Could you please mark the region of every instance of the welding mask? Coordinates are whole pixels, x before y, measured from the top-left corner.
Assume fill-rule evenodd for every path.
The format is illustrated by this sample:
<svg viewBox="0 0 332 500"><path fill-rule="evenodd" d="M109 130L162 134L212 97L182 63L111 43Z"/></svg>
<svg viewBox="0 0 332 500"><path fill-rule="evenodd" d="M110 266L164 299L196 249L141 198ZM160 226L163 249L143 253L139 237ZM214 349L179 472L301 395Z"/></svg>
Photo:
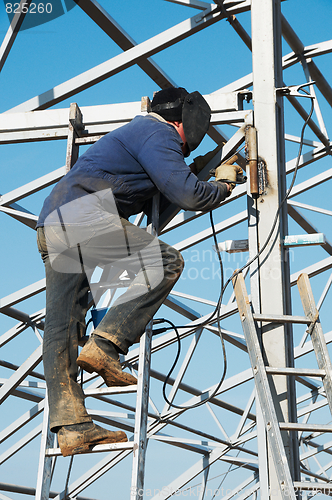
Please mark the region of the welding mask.
<svg viewBox="0 0 332 500"><path fill-rule="evenodd" d="M185 97L182 110L182 119L184 132L190 152L196 149L203 139L209 127L211 115L211 110L208 104L201 94L197 91L189 94Z"/></svg>
<svg viewBox="0 0 332 500"><path fill-rule="evenodd" d="M179 121L183 123L183 128L188 146L190 152L196 149L204 137L209 127L211 114L211 110L208 104L201 94L197 91L189 93L183 88L171 87L167 89L159 91L154 97L151 103L151 111L155 112L168 121Z"/></svg>

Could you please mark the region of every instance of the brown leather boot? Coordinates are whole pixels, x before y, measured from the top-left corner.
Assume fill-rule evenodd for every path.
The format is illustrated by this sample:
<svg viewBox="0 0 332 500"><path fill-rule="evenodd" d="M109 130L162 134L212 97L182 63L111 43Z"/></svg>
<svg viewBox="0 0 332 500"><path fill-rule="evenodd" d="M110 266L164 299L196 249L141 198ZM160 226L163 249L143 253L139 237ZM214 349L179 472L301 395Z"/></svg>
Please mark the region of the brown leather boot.
<svg viewBox="0 0 332 500"><path fill-rule="evenodd" d="M135 377L128 373L123 372L119 359L119 355L114 346L111 342L104 338L92 335L82 350L77 360L77 365L81 367L86 371L90 373L96 372L103 378L107 386L124 386L137 384L137 380ZM98 342L103 348L102 350L99 346Z"/></svg>
<svg viewBox="0 0 332 500"><path fill-rule="evenodd" d="M116 432L109 431L91 422L84 423L71 425L61 427L57 433L59 446L64 457L75 454L86 452L91 447L98 444L104 444L122 442L127 442L127 437L125 433L121 431L114 431Z"/></svg>

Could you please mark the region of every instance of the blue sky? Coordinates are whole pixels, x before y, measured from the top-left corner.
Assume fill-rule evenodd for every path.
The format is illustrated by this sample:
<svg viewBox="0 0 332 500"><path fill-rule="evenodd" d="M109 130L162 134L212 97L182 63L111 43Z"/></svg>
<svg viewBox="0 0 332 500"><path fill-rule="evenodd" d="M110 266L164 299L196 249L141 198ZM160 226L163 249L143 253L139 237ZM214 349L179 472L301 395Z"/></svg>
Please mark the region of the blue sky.
<svg viewBox="0 0 332 500"><path fill-rule="evenodd" d="M0 113L5 111L121 53L121 49L87 17L79 7L74 7L64 15L47 23L20 32L0 75ZM251 72L251 53L225 20L152 57L178 85L208 94ZM34 231L0 213L2 238L0 268L3 297L44 277L43 266L37 251ZM65 161L66 141L55 141L12 145L0 145L1 194L8 192L62 166ZM196 10L161 0L106 0L99 2L138 44L195 14ZM77 102L79 106L139 101L141 96L152 95L159 87L136 66L54 106L60 108L68 108L71 102ZM282 11L305 46L331 39L331 0L302 1L289 0L282 3ZM219 290L218 278L207 281L201 278L198 288L192 269L200 270L203 265L214 269L212 240L198 246L199 255L190 250L183 253L186 260L186 270L176 289L217 301ZM0 481L34 486L36 471L36 449L33 443L21 455L17 465L20 469L19 478L8 462L3 467L4 474ZM31 330L23 339L4 347L1 357L19 365L39 343ZM315 248L295 251L294 270L327 257L326 251ZM325 188L312 190L310 197L303 195L297 200L331 210L329 182ZM203 217L190 229L184 228L166 236L170 244L184 239L189 232L204 230L209 223L207 217ZM285 125L286 133L299 136L302 122L286 103L287 119ZM37 215L40 211L43 201L50 188L23 200L22 205ZM306 82L303 72L298 67L285 70L284 80L287 86ZM215 223L219 222L245 208L244 198L237 203L215 213ZM326 54L314 60L328 81L332 81L331 54ZM310 213L310 219L332 240L330 219L326 216ZM19 401L7 401L3 408L7 422L25 406ZM26 312L37 311L43 307L44 296L28 300L21 308ZM205 363L218 363L219 347L216 343L216 353L210 346L200 354ZM330 108L318 92L327 129L331 135L332 123ZM0 4L0 39L4 37L9 25L4 5ZM331 161L330 157L314 164L315 174L331 167ZM2 334L15 325L15 321L2 315L0 321ZM235 258L225 255L225 268L236 268L242 254L238 254ZM148 471L148 485L158 484L161 469ZM237 373L239 360L231 357L238 354L230 347L230 374ZM203 154L213 147L213 141L206 137L196 153ZM174 457L172 449L168 448L161 460L161 468L166 467ZM250 14L245 12L237 17L250 34ZM287 161L297 155L297 145L289 144L286 151ZM200 375L194 368L189 374L190 383L200 385ZM307 167L299 172L298 183L314 174ZM172 350L168 360L157 358L166 372L175 354ZM222 239L239 239L238 230L230 229ZM203 386L212 385L219 373L211 377L205 373ZM321 293L323 281L317 279L314 283L317 298ZM237 322L226 321L224 326L240 332ZM298 234L304 232L291 222L289 231ZM246 226L241 224L241 238L246 238ZM290 48L283 42L283 55L291 52ZM314 139L313 133L307 130L305 138ZM225 126L226 134L231 135L235 130ZM102 488L99 498L109 498ZM199 310L203 313L212 310L205 306ZM300 103L309 111L309 101ZM30 450L34 458L29 465ZM61 479L58 484L54 489L61 488ZM3 371L3 377L7 377L9 372ZM175 460L174 469L180 464ZM203 260L203 249L207 251ZM177 315L175 321L182 321Z"/></svg>

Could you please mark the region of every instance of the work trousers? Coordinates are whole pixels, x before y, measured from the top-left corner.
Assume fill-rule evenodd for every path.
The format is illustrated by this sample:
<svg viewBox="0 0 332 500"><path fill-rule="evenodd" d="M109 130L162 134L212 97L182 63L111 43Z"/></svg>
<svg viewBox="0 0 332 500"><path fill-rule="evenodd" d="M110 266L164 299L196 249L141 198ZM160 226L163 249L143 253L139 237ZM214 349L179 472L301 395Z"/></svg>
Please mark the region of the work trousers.
<svg viewBox="0 0 332 500"><path fill-rule="evenodd" d="M143 334L147 324L152 318L180 276L183 268L183 259L179 252L142 229L119 217L110 217L107 232L103 220L103 230L98 232L98 222L91 230L85 231L87 238L77 244L77 237L72 237L77 228L64 227L58 226L37 229L38 248L45 265L46 277L46 315L43 348L43 361L49 401L51 430L55 431L61 426L92 421L84 406L84 394L77 381L77 371L78 341L86 332L85 318L88 308L88 295L90 288L94 297L98 292L98 286L90 286L90 278L95 267L100 266L107 276L107 266L129 271L135 278L123 294L118 297L94 332L116 344L120 352L126 354L135 340Z"/></svg>

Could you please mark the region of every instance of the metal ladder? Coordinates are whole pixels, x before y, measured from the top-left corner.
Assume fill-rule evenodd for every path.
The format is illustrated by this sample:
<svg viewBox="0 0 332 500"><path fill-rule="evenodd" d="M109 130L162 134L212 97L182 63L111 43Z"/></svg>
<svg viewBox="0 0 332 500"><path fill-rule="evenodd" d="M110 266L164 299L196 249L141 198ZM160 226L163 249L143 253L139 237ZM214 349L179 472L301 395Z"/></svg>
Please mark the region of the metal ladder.
<svg viewBox="0 0 332 500"><path fill-rule="evenodd" d="M136 393L136 403L134 433L132 439L128 442L93 446L88 453L107 452L122 452L128 455L133 452L132 475L130 494L130 500L138 500L143 498L145 466L145 456L148 442L147 433L151 353L152 330L153 320L147 326L145 332L140 338L139 347L137 385L122 387L110 387L99 389L88 389L84 391L86 396L92 396L97 395L101 396ZM56 457L61 455L60 448L55 447L55 435L49 430L49 413L46 393L38 473L35 500L49 500L51 479ZM70 114L67 146L66 171L68 172L78 159L79 145L95 142L100 138L81 135L84 129L82 113L76 103L70 105ZM154 196L152 204L152 211L148 221L147 231L157 236L159 223L159 193ZM70 496L75 494L69 487L66 493ZM65 492L61 492L56 499L62 499Z"/></svg>
<svg viewBox="0 0 332 500"><path fill-rule="evenodd" d="M281 431L299 431L332 432L332 426L315 424L283 422L278 422L276 410L274 406L268 375L309 376L314 376L322 378L330 411L332 416L332 365L327 348L310 284L308 274L300 274L297 283L301 298L305 316L278 315L264 314L253 314L247 292L243 275L239 273L233 280L233 286L253 372L256 390L262 411L266 432L270 445L271 454L275 465L282 500L297 500L296 491L303 490L311 490L314 483L316 489L323 488L332 494L332 484L293 481L283 443ZM309 325L308 330L317 359L318 369L306 369L286 367L274 367L266 366L262 352L255 321L283 323L300 323Z"/></svg>

